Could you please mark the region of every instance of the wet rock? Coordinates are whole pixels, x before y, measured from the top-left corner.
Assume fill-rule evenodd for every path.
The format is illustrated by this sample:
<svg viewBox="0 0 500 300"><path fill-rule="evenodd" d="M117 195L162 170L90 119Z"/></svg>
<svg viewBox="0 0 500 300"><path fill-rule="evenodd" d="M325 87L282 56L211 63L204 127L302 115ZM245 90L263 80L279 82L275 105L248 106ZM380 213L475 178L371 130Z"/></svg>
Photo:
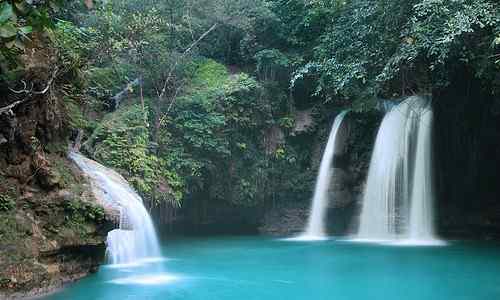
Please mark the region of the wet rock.
<svg viewBox="0 0 500 300"><path fill-rule="evenodd" d="M285 135L283 131L280 127L275 125L268 129L265 134L264 139L264 143L266 154L269 155L273 154L278 148L281 145L285 142Z"/></svg>
<svg viewBox="0 0 500 300"><path fill-rule="evenodd" d="M314 128L315 125L314 120L312 114L313 110L311 109L307 109L309 110L297 111L294 116L295 126L292 131L291 135L296 135L302 133L302 132L306 132Z"/></svg>
<svg viewBox="0 0 500 300"><path fill-rule="evenodd" d="M306 224L309 212L309 206L302 204L297 204L295 205L290 205L286 207L277 207L270 210L264 216L262 224L259 228L259 232L263 234L277 236L290 236L302 232Z"/></svg>
<svg viewBox="0 0 500 300"><path fill-rule="evenodd" d="M31 169L31 162L27 159L16 165L10 165L6 168L5 172L7 176L12 177L18 179L21 183L25 183L28 182L32 174Z"/></svg>
<svg viewBox="0 0 500 300"><path fill-rule="evenodd" d="M62 187L62 178L58 171L51 166L50 162L46 159L44 155L39 152L35 154L35 158L33 162L33 165L35 169L36 175L38 182L43 188L47 190L51 190L57 187Z"/></svg>
<svg viewBox="0 0 500 300"><path fill-rule="evenodd" d="M66 283L76 280L96 270L99 264L103 261L105 250L104 240L107 233L114 226L108 226L106 222L97 223L91 220L83 219L71 220L65 206L66 200L73 201L90 201L97 204L97 199L92 197L89 184L73 182L71 188L63 189L58 188L58 180L50 182L49 178L45 187L39 188L29 185L25 185L21 188L17 188L19 195L16 200L18 209L15 213L0 213L0 272L0 299L11 299L22 298L52 291ZM36 163L43 168L47 167L52 173L51 161L39 156ZM10 186L20 186L20 180L9 177L8 181ZM47 191L46 186L51 186L53 190ZM76 173L75 178L82 175Z"/></svg>

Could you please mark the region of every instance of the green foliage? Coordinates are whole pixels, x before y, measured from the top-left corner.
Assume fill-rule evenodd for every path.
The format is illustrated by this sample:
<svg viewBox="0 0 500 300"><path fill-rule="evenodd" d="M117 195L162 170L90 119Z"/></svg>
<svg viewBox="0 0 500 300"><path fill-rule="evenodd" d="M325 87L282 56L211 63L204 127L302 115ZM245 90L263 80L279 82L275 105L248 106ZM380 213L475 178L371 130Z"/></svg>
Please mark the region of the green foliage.
<svg viewBox="0 0 500 300"><path fill-rule="evenodd" d="M262 79L267 80L279 80L284 78L286 82L288 79L289 68L291 67L291 63L289 58L278 50L276 49L266 49L260 51L256 53L255 58L257 65L257 72Z"/></svg>
<svg viewBox="0 0 500 300"><path fill-rule="evenodd" d="M51 163L53 168L55 172L60 178L60 184L62 188L67 188L73 186L71 185L78 186L77 180L75 176L70 168L68 164L70 163L65 157L67 149L64 149L64 151L59 150L60 152L55 155L51 156ZM62 157L58 155L63 155Z"/></svg>
<svg viewBox="0 0 500 300"><path fill-rule="evenodd" d="M17 223L14 215L2 213L0 211L0 239L5 242L5 241L14 242L18 240L24 232L23 233L20 227Z"/></svg>
<svg viewBox="0 0 500 300"><path fill-rule="evenodd" d="M389 60L384 70L379 76L379 80L388 80L393 78L399 71L401 67L406 65L414 68L416 63L427 64L430 71L446 80L446 68L451 65L459 63L470 65L480 78L491 79L495 72L492 58L495 53L494 40L500 24L500 8L497 3L487 0L473 1L463 0L450 2L446 1L434 1L424 0L415 5L413 15L402 33L402 41L397 52Z"/></svg>
<svg viewBox="0 0 500 300"><path fill-rule="evenodd" d="M278 120L278 125L279 123L280 127L287 129L291 129L295 127L295 120L293 117L289 116L284 116L286 117L283 117Z"/></svg>
<svg viewBox="0 0 500 300"><path fill-rule="evenodd" d="M311 167L312 151L310 144L316 132L293 137L289 135L295 126L294 109L320 109L320 117L346 106L364 114L375 109L377 97L389 98L424 92L446 84L458 65L464 65L486 82L492 82L500 65L498 54L500 39L498 4L491 0L413 0L409 1L377 0L346 1L336 0L303 1L299 0L219 1L202 0L150 1L135 0L125 1L112 0L101 3L77 25L60 21L54 30L58 47L66 66L80 66L84 94L103 104L135 78L141 78L140 95L144 97L145 106L129 103L142 101L137 90L129 90L133 95L123 107L103 118L85 146L91 156L124 174L141 194L152 200L178 203L182 199L194 201L203 195L213 201L224 201L247 207L261 205L271 199L308 199L315 172ZM73 126L88 126L74 109ZM218 28L190 47L214 23ZM228 69L219 62L238 65ZM363 154L369 145L355 150Z"/></svg>
<svg viewBox="0 0 500 300"><path fill-rule="evenodd" d="M74 24L70 22L62 20L59 20L55 25L54 29L50 30L50 34L53 45L59 50L58 52L61 64L67 68L73 70L79 70L87 62L87 58L90 54L88 50L92 49L89 47L90 39L89 32L83 28L78 27Z"/></svg>
<svg viewBox="0 0 500 300"><path fill-rule="evenodd" d="M73 129L84 129L88 128L89 124L87 119L83 114L80 104L76 102L73 98L66 96L64 100L65 113L67 117L66 121L69 127Z"/></svg>
<svg viewBox="0 0 500 300"><path fill-rule="evenodd" d="M77 200L69 200L64 202L64 208L66 212L65 219L68 224L77 226L82 225L88 222L96 222L98 223L103 221L105 216L103 208L94 204Z"/></svg>
<svg viewBox="0 0 500 300"><path fill-rule="evenodd" d="M18 196L16 191L11 182L8 181L4 176L0 175L0 212L5 212L13 210L16 206L16 199Z"/></svg>
<svg viewBox="0 0 500 300"><path fill-rule="evenodd" d="M30 40L30 36L32 32L42 32L47 28L53 25L50 15L50 12L58 9L58 3L62 1L54 0L38 1L34 4L33 1L19 0L5 0L0 3L0 66L3 71L7 71L18 67L17 57L25 48L26 42Z"/></svg>
<svg viewBox="0 0 500 300"><path fill-rule="evenodd" d="M487 0L476 1L466 0L452 1L428 0L399 2L390 0L342 2L334 1L320 1L302 8L302 18L306 19L314 14L314 24L321 23L323 28L320 39L314 43L314 53L309 62L297 71L292 81L292 85L308 77L317 78L318 82L315 93L328 99L350 99L357 110L368 110L373 108L369 101L377 96L394 97L417 92L424 92L435 86L445 85L455 70L455 66L466 65L475 71L477 76L490 81L497 71L493 59L497 53L496 46L492 46L497 35L500 16L498 3ZM328 21L318 21L319 16L328 16L333 17ZM283 7L276 7L277 11L288 10ZM305 27L305 20L300 24Z"/></svg>
<svg viewBox="0 0 500 300"><path fill-rule="evenodd" d="M151 199L158 201L168 201L173 203L177 203L182 199L182 195L178 192L183 183L179 183L179 178L167 170L165 161L150 152L149 145L149 132L143 120L144 113L140 105L133 105L123 108L107 116L97 127L92 135L83 147L96 159L101 162L124 173L137 191ZM175 190L172 191L168 190L162 193L158 186L163 184L168 185Z"/></svg>
<svg viewBox="0 0 500 300"><path fill-rule="evenodd" d="M208 90L213 89L220 88L228 79L229 74L225 66L222 65L213 60L209 59L208 60L200 62L197 67L196 72L193 79L191 84L193 89L198 89L203 88Z"/></svg>
<svg viewBox="0 0 500 300"><path fill-rule="evenodd" d="M209 197L210 201L230 203L243 207L253 207L262 205L267 201L280 198L284 195L290 199L297 199L309 191L310 187L305 185L310 181L296 182L290 174L304 179L302 163L311 161L305 154L300 159L293 147L281 147L271 154L266 151L265 141L271 127L277 123L287 129L292 129L295 120L288 114L282 114L274 108L281 105L281 97L271 97L260 83L250 76L244 73L229 75L225 67L211 60L207 60L199 63L187 94L178 98L174 110L162 121L162 138L160 142L160 155L167 161L168 168L186 180L186 196L191 201L196 201L199 194Z"/></svg>
<svg viewBox="0 0 500 300"><path fill-rule="evenodd" d="M2 193L1 195L0 193L0 212L3 211L9 211L15 208L15 202L11 195Z"/></svg>

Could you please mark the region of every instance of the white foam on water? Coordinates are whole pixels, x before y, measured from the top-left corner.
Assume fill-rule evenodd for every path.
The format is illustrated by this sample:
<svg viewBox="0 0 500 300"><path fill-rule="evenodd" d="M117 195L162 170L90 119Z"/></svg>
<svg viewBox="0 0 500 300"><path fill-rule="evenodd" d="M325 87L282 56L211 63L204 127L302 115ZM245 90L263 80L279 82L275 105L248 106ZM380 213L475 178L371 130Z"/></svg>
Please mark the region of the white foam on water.
<svg viewBox="0 0 500 300"><path fill-rule="evenodd" d="M433 246L431 247L440 246L444 246L448 245L448 243L442 240L436 239L402 239L394 241L389 241L385 243L384 244L392 246L413 247L426 247Z"/></svg>
<svg viewBox="0 0 500 300"><path fill-rule="evenodd" d="M115 269L122 269L137 268L146 266L152 264L164 262L170 260L170 259L162 257L151 257L153 258L148 258L140 259L130 263L114 264L105 265L104 267L106 268Z"/></svg>
<svg viewBox="0 0 500 300"><path fill-rule="evenodd" d="M151 274L141 275L119 278L109 281L109 283L121 285L162 285L174 282L180 280L180 277L164 273L159 274Z"/></svg>
<svg viewBox="0 0 500 300"><path fill-rule="evenodd" d="M349 239L343 240L347 242L359 243L378 244L386 244L391 242L395 240L387 239L378 239L360 238L351 238L353 239Z"/></svg>
<svg viewBox="0 0 500 300"><path fill-rule="evenodd" d="M326 236L322 236L304 235L298 235L298 236L287 238L281 239L279 239L284 241L301 242L312 242L316 241L317 242L322 241L326 241L331 239L330 237Z"/></svg>

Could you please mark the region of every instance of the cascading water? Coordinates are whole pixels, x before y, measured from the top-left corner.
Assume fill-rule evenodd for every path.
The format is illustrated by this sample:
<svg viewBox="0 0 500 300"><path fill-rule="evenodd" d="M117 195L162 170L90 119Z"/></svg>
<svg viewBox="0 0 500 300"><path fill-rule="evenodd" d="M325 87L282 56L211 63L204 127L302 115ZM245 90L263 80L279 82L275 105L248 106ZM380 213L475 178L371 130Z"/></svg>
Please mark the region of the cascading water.
<svg viewBox="0 0 500 300"><path fill-rule="evenodd" d="M408 243L419 244L442 244L442 241L438 240L435 234L434 223L434 184L432 178L432 130L433 112L429 109L425 111L421 117L421 125L418 130L418 140L416 152L415 168L413 180L413 184L411 198L411 208L410 212L409 237Z"/></svg>
<svg viewBox="0 0 500 300"><path fill-rule="evenodd" d="M110 263L115 264L133 264L141 261L154 259L160 257L160 250L158 240L152 220L143 204L139 195L132 189L124 178L114 171L77 153L73 152L68 155L80 168L84 173L90 177L94 192L100 195L104 200L104 205L120 212L120 228L108 233L107 242L107 256Z"/></svg>
<svg viewBox="0 0 500 300"><path fill-rule="evenodd" d="M303 240L321 240L326 238L326 235L324 222L325 214L328 204L328 190L332 175L332 164L334 155L336 151L336 138L345 116L348 111L342 111L335 119L321 162L319 172L317 177L315 189L307 227L303 233L296 239Z"/></svg>
<svg viewBox="0 0 500 300"><path fill-rule="evenodd" d="M387 113L378 132L374 150L372 155L367 182L364 193L363 204L357 238L358 240L379 241L392 241L404 239L421 240L434 240L433 209L433 199L431 150L432 114L430 103L427 99L420 97L410 97Z"/></svg>

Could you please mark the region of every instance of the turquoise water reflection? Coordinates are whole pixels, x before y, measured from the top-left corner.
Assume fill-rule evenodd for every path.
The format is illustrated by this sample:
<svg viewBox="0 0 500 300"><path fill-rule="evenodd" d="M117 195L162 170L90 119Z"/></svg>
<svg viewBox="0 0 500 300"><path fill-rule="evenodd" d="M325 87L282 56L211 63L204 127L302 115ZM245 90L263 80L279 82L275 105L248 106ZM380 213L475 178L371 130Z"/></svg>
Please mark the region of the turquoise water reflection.
<svg viewBox="0 0 500 300"><path fill-rule="evenodd" d="M146 262L142 265L115 267L102 267L98 273L86 278L56 294L43 298L47 300L87 300L92 299L157 300L161 299L178 300L256 300L271 299L275 300L316 299L354 300L359 299L381 300L484 299L500 299L500 245L496 244L455 242L445 247L396 247L355 243L331 240L311 243L282 241L258 237L227 237L221 238L178 239L167 241L162 251L168 259Z"/></svg>

